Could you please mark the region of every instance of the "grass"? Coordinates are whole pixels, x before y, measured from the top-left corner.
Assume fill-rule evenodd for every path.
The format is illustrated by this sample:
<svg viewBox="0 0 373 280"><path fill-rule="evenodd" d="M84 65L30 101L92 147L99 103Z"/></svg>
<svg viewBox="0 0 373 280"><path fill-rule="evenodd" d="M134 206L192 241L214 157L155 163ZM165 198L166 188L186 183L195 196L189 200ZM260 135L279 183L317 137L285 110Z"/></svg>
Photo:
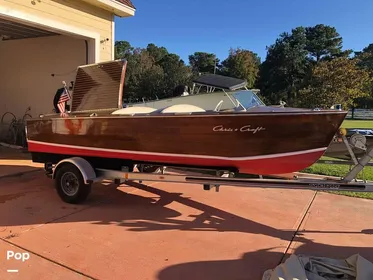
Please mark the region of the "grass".
<svg viewBox="0 0 373 280"><path fill-rule="evenodd" d="M302 172L307 173L324 175L329 176L344 177L349 171L349 165L337 165L325 164L317 163L303 170ZM343 195L362 198L369 199L373 199L373 193L365 192L350 192L346 191L334 192L331 191L330 193L340 194ZM363 171L358 174L357 178L366 180L373 181L373 167L365 167ZM331 158L326 157L322 157L321 160L336 160Z"/></svg>
<svg viewBox="0 0 373 280"><path fill-rule="evenodd" d="M346 128L364 128L373 129L373 120L351 120L347 119L342 123L341 127Z"/></svg>
<svg viewBox="0 0 373 280"><path fill-rule="evenodd" d="M344 177L349 171L349 165L341 165L319 164L315 164L302 171L302 172L314 174L319 174L329 176ZM369 192L350 192L346 191L334 192L329 192L332 193L343 195L368 199L373 199L373 193ZM358 174L357 178L366 180L373 181L373 167L365 167L363 171ZM321 158L323 159L332 160L329 158Z"/></svg>
<svg viewBox="0 0 373 280"><path fill-rule="evenodd" d="M344 177L349 171L349 165L340 165L322 164L318 163L309 167L302 171L306 173L317 174L329 176ZM362 128L373 129L373 120L353 120L347 119L342 123L341 127L346 128ZM369 199L373 199L373 193L361 192L349 192L329 192L332 193L349 196ZM357 178L366 180L373 181L373 167L366 167L363 171L358 174ZM324 157L320 159L327 160L335 160L335 159Z"/></svg>

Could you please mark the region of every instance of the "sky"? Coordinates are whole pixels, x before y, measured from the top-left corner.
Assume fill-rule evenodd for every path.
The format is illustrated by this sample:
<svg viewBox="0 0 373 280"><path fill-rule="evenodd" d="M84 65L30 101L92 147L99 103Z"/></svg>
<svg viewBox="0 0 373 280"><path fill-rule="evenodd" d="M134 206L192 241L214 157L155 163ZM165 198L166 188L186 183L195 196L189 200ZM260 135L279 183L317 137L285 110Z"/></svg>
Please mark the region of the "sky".
<svg viewBox="0 0 373 280"><path fill-rule="evenodd" d="M263 62L266 56L266 46L272 45L282 32L291 32L292 28L299 26L313 26L317 24L332 25L343 38L343 49L351 49L359 51L373 42L373 19L372 15L373 1L369 0L356 0L352 1L342 0L264 0L260 1L244 0L131 0L136 8L135 16L127 18L116 18L115 40L125 40L135 47L146 47L148 43L166 47L169 52L176 53L187 63L189 54L199 51L215 53L222 62L228 55L229 49L238 47L251 50L259 55Z"/></svg>

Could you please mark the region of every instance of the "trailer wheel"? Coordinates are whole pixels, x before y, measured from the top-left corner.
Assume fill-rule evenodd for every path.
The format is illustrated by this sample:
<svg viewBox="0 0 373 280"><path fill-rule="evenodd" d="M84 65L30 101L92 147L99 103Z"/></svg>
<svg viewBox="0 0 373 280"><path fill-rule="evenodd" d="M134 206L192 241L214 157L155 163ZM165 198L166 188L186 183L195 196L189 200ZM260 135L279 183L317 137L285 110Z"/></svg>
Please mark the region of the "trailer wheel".
<svg viewBox="0 0 373 280"><path fill-rule="evenodd" d="M90 193L91 189L91 184L85 184L83 177L79 169L74 165L70 163L66 163L58 169L55 177L56 189L58 194L63 201L67 203L76 204L85 201Z"/></svg>

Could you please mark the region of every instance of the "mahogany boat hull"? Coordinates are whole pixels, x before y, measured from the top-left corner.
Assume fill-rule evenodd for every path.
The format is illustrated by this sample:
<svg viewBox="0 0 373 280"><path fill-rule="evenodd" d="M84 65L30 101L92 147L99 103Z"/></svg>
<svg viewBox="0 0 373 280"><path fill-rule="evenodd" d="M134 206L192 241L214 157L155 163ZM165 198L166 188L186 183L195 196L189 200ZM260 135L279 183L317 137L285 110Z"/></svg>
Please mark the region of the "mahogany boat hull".
<svg viewBox="0 0 373 280"><path fill-rule="evenodd" d="M28 150L32 153L34 162L53 162L65 157L78 156L106 160L106 162L117 159L129 161L165 165L176 165L206 168L231 168L243 173L267 175L294 172L301 170L315 163L324 153L344 119L347 112L329 111L285 110L281 112L198 113L180 115L174 114L169 115L117 116L110 115L94 117L84 116L75 116L67 118L59 117L27 120L27 131Z"/></svg>

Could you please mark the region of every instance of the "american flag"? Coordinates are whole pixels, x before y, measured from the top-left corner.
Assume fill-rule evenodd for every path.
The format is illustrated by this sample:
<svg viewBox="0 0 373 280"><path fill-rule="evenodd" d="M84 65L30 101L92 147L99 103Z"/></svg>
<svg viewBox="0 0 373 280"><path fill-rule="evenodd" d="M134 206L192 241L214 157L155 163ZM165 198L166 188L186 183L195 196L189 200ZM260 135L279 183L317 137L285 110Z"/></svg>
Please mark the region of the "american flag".
<svg viewBox="0 0 373 280"><path fill-rule="evenodd" d="M64 89L64 90L60 97L57 105L61 114L65 113L65 102L69 101L71 98L68 90L65 86Z"/></svg>

